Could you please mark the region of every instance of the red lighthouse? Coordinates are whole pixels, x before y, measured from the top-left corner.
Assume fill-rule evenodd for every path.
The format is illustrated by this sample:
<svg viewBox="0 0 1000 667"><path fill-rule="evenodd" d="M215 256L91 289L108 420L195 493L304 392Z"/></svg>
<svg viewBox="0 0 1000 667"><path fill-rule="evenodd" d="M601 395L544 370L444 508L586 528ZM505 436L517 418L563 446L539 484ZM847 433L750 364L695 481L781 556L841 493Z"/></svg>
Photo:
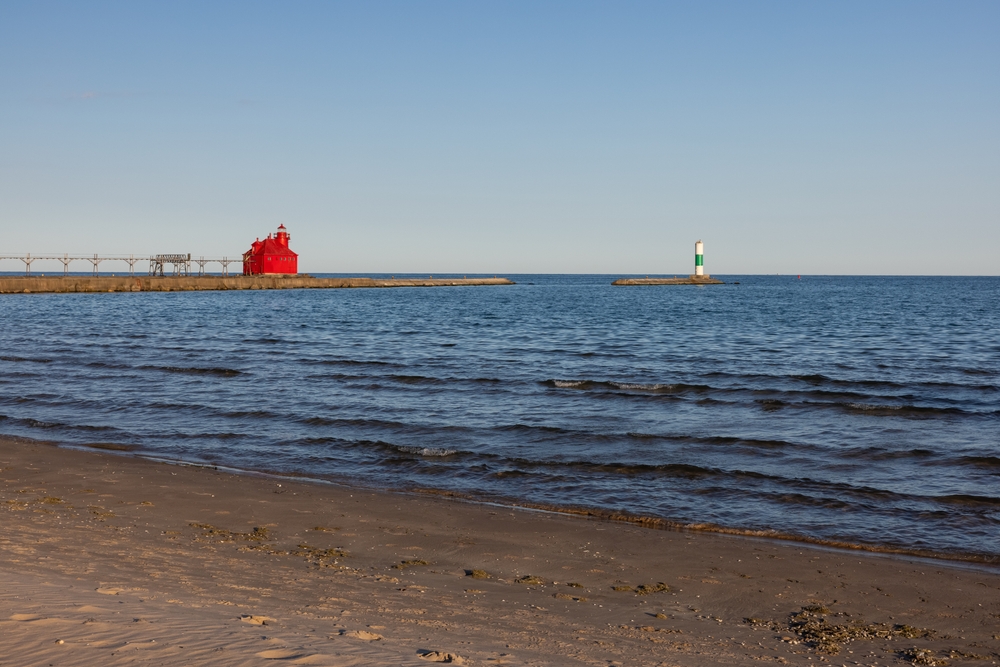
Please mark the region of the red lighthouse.
<svg viewBox="0 0 1000 667"><path fill-rule="evenodd" d="M243 254L243 275L272 274L296 274L298 255L289 248L290 236L287 232L285 227L282 223L274 235L269 234L263 241L258 238L251 246L250 250Z"/></svg>

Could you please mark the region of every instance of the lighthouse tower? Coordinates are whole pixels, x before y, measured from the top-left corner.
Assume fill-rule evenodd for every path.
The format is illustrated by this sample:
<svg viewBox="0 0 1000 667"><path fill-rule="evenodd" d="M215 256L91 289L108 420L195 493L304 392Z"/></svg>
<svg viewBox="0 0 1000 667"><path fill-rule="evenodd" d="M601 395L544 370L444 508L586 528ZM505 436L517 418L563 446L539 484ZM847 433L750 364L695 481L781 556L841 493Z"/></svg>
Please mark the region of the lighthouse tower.
<svg viewBox="0 0 1000 667"><path fill-rule="evenodd" d="M695 276L700 277L704 275L704 248L702 240L698 240L695 245Z"/></svg>

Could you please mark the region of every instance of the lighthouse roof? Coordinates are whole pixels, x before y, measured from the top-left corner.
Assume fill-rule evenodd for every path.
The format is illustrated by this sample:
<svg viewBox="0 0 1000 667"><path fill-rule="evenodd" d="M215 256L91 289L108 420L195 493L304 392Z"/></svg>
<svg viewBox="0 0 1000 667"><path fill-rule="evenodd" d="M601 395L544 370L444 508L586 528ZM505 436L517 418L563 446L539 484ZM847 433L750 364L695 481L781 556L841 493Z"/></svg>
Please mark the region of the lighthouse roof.
<svg viewBox="0 0 1000 667"><path fill-rule="evenodd" d="M253 254L274 255L299 256L294 251L278 242L277 240L270 236L269 236L260 242L260 248Z"/></svg>

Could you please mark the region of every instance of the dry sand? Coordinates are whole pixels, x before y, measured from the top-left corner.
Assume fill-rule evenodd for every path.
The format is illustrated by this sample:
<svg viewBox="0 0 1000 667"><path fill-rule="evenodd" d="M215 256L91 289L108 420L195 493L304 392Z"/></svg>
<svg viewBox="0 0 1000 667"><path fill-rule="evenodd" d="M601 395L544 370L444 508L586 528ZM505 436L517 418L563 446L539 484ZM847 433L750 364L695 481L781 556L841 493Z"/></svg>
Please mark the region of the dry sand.
<svg viewBox="0 0 1000 667"><path fill-rule="evenodd" d="M0 665L426 665L435 662L474 665L735 665L758 664L834 665L917 664L986 665L1000 663L1000 569L831 549L744 537L652 530L632 525L413 494L380 492L162 463L108 453L70 450L40 443L0 441Z"/></svg>

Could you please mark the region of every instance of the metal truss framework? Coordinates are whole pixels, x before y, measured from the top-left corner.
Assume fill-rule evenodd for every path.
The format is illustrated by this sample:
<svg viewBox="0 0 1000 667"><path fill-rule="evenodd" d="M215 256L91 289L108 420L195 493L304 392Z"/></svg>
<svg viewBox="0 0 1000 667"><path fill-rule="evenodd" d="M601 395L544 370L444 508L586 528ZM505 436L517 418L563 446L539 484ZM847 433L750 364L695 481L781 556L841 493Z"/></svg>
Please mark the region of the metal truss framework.
<svg viewBox="0 0 1000 667"><path fill-rule="evenodd" d="M18 260L24 263L26 276L30 276L32 263L39 260L59 260L64 266L63 276L68 276L71 261L85 261L91 263L94 276L99 276L99 264L107 261L128 263L128 275L135 276L135 263L145 260L134 255L100 256L96 254L92 256L47 255L33 256L29 254L0 256L0 260ZM172 275L190 275L191 255L187 254L160 254L149 257L149 275L166 275L164 269L166 264L172 264ZM198 266L198 276L206 275L205 266L215 262L221 264L222 276L229 276L229 264L241 263L243 259L232 259L225 257L219 259L201 257L193 260Z"/></svg>

